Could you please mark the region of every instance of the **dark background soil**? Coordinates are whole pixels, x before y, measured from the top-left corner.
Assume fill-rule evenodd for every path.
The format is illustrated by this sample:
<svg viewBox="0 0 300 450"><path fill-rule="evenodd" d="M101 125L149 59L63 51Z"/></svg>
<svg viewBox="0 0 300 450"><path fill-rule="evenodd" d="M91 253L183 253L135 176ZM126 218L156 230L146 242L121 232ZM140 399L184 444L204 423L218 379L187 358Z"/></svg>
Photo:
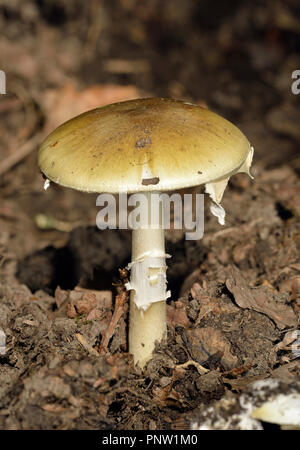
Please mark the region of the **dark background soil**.
<svg viewBox="0 0 300 450"><path fill-rule="evenodd" d="M271 1L119 0L82 2L78 0L2 0L0 4L0 68L7 73L7 95L0 95L0 325L7 335L7 352L0 357L0 429L187 429L198 408L231 393L237 396L254 379L278 376L299 381L299 369L288 344L280 345L286 332L298 328L300 272L299 249L300 96L291 93L292 72L300 67L300 8L297 0ZM37 148L45 135L68 118L95 106L142 96L174 97L205 105L234 122L244 132L255 148L252 181L244 175L233 177L222 201L227 212L226 227L222 227L206 212L204 240L197 242L185 241L182 234L167 232L167 251L172 254L167 273L173 296L168 307L169 338L168 347L159 347L145 374L135 370L127 350L127 311L126 304L105 354L98 356L98 350L113 313L117 289L121 290L120 270L130 259L130 233L113 230L102 232L95 229L96 197L52 185L45 194L37 163ZM96 293L104 290L114 294L105 300ZM245 299L234 286L245 286ZM89 289L88 293L75 290L78 284ZM208 369L204 374L196 364Z"/></svg>

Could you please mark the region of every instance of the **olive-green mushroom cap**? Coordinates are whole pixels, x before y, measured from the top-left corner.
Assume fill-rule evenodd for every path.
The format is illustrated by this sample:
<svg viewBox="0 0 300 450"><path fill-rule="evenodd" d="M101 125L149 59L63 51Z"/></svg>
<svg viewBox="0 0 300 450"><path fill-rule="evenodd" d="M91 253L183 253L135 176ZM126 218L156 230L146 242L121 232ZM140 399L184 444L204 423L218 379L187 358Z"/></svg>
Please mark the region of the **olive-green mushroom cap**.
<svg viewBox="0 0 300 450"><path fill-rule="evenodd" d="M205 108L181 101L161 98L146 98L117 103L91 110L76 117L61 125L46 138L39 150L39 167L48 179L63 186L89 192L129 193L156 190L170 190L199 185L221 180L243 170L245 163L252 153L250 144L241 131L230 122Z"/></svg>

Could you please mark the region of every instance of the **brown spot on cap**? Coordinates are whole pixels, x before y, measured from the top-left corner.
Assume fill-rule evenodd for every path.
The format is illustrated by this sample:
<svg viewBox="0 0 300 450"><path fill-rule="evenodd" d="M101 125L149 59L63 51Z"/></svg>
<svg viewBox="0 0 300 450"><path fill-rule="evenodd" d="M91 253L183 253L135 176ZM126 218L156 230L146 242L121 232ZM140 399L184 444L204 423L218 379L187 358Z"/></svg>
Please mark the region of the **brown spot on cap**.
<svg viewBox="0 0 300 450"><path fill-rule="evenodd" d="M141 148L145 147L149 145L151 145L152 141L150 136L145 137L147 138L142 138L137 141L136 142L135 146L137 147L135 148Z"/></svg>
<svg viewBox="0 0 300 450"><path fill-rule="evenodd" d="M55 147L58 143L58 141L57 141L51 145L51 147Z"/></svg>
<svg viewBox="0 0 300 450"><path fill-rule="evenodd" d="M142 181L142 185L154 185L158 184L160 180L159 177L152 177L154 178L143 179Z"/></svg>

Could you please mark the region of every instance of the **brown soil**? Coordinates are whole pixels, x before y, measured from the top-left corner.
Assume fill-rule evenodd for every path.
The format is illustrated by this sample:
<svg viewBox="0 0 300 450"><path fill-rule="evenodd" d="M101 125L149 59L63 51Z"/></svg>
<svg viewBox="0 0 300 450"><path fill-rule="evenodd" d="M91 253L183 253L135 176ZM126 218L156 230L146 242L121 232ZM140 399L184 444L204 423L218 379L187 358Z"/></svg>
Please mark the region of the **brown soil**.
<svg viewBox="0 0 300 450"><path fill-rule="evenodd" d="M6 71L8 94L0 97L0 327L6 334L6 355L0 355L0 429L189 429L200 408L229 395L239 396L252 381L270 377L299 382L300 369L291 349L288 332L299 329L300 293L300 247L299 118L298 97L290 93L291 72L300 68L299 8L296 1L274 2L215 2L213 12L208 1L93 1L89 7L78 1L4 1L0 7L0 68ZM127 353L127 330L128 316L123 269L130 259L130 232L115 230L98 231L94 225L97 212L95 197L52 185L45 194L36 159L37 146L45 134L63 120L90 107L138 95L176 97L203 103L233 121L244 131L256 150L253 168L254 181L243 175L233 177L222 201L227 214L226 227L221 227L206 208L204 238L200 241L186 241L181 233L167 232L168 276L172 297L168 305L168 344L158 346L144 373L134 367L131 355ZM116 307L121 314L116 326L109 328ZM29 141L29 151L22 156L22 150ZM7 163L17 154L17 164ZM42 213L46 225L38 220Z"/></svg>

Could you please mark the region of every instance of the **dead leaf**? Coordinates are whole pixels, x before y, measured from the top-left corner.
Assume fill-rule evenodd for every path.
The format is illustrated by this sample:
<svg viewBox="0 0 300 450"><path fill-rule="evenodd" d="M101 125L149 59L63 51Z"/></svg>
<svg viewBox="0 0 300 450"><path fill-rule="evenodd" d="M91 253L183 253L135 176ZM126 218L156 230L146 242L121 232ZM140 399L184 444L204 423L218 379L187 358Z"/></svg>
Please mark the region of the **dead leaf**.
<svg viewBox="0 0 300 450"><path fill-rule="evenodd" d="M255 381L264 379L270 375L268 374L262 374L264 375L259 375L251 377L241 377L237 379L232 379L223 377L222 379L223 383L229 384L234 391L242 391L251 383Z"/></svg>
<svg viewBox="0 0 300 450"><path fill-rule="evenodd" d="M250 288L238 269L236 267L232 266L230 270L230 277L226 281L226 287L232 294L237 304L242 308L247 308L265 314L273 320L280 329L287 327L293 327L297 325L297 318L290 306L278 300L278 294L274 293L274 291L265 286L263 286L256 288Z"/></svg>
<svg viewBox="0 0 300 450"><path fill-rule="evenodd" d="M139 91L133 86L105 85L96 85L80 90L72 83L68 82L62 87L58 89L53 89L47 90L43 96L43 107L47 119L45 127L45 131L48 133L64 122L86 111L115 102L128 100L140 97Z"/></svg>
<svg viewBox="0 0 300 450"><path fill-rule="evenodd" d="M201 364L205 363L212 355L219 355L221 364L227 369L230 369L236 366L238 362L238 358L231 353L231 346L225 335L219 330L215 329L212 327L207 327L203 328L200 328L185 330L191 350L191 354L194 359Z"/></svg>
<svg viewBox="0 0 300 450"><path fill-rule="evenodd" d="M75 286L75 291L82 292L85 298L85 296L89 297L90 295L95 297L96 301L96 304L97 308L110 309L111 309L112 305L112 291L108 290L95 290L83 288L79 286Z"/></svg>
<svg viewBox="0 0 300 450"><path fill-rule="evenodd" d="M291 299L296 299L297 297L300 293L300 276L294 276L282 282L279 287L280 292L287 292L291 295Z"/></svg>
<svg viewBox="0 0 300 450"><path fill-rule="evenodd" d="M103 312L100 310L96 308L95 308L93 309L92 309L89 313L87 317L87 320L92 320L101 319L103 315Z"/></svg>
<svg viewBox="0 0 300 450"><path fill-rule="evenodd" d="M289 330L284 336L283 340L277 344L276 345L275 347L276 351L285 349L288 350L291 348L287 347L299 338L299 332L296 330Z"/></svg>
<svg viewBox="0 0 300 450"><path fill-rule="evenodd" d="M102 318L104 311L111 309L112 301L112 292L108 290L99 291L86 289L78 287L74 287L76 288L70 292L57 289L55 293L56 303L59 309L61 307L66 309L66 313L69 318L75 318L79 315L87 315L87 320L93 320ZM66 300L68 301L66 305Z"/></svg>
<svg viewBox="0 0 300 450"><path fill-rule="evenodd" d="M180 326L186 328L190 327L192 325L191 324L187 316L185 306L182 302L178 301L173 305L167 305L167 317L168 323L169 323L175 327L176 326Z"/></svg>

